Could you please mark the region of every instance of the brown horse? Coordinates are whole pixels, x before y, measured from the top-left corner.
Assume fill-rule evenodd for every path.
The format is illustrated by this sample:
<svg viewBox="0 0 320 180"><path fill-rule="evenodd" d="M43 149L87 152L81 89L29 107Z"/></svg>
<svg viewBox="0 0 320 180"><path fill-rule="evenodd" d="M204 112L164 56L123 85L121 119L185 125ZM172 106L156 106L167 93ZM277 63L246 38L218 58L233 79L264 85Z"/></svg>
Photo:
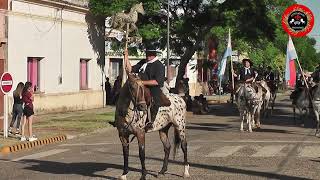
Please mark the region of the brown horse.
<svg viewBox="0 0 320 180"><path fill-rule="evenodd" d="M128 74L128 79L124 86L121 88L119 98L116 106L115 123L119 133L119 137L122 143L124 162L123 173L120 179L125 179L128 172L129 143L129 136L132 135L137 138L139 147L139 156L142 168L142 174L141 179L146 179L147 171L145 167L145 131L144 129L147 118L148 107L151 103L151 97L149 91L142 83L139 77L133 74ZM160 108L155 120L153 129L147 132L159 131L160 138L163 144L165 155L162 168L159 173L164 175L167 170L168 161L171 147L169 138L168 137L168 130L172 125L174 128L174 157L175 159L176 150L181 142L181 147L184 154L184 177L189 177L189 165L187 159L187 143L185 131L186 121L185 122L186 110L186 105L183 99L177 95L173 94L168 94L167 97L171 102L170 106L160 107Z"/></svg>

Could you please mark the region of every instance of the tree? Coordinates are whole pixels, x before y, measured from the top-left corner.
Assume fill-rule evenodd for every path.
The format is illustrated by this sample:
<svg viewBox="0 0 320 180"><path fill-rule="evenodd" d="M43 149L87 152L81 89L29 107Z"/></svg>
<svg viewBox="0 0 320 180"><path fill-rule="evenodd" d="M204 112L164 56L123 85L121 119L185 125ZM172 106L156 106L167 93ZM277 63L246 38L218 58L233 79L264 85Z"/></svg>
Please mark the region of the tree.
<svg viewBox="0 0 320 180"><path fill-rule="evenodd" d="M256 64L271 64L275 68L284 68L280 63L275 61L284 56L288 37L281 27L281 17L283 10L296 1L292 0L243 0L235 2L228 0L221 4L215 1L201 0L170 0L170 34L171 46L173 53L181 57L177 79L178 82L185 73L185 68L192 56L198 51L203 50L203 46L209 38L214 38L219 43L218 50L222 54L225 48L225 41L229 27L232 32L233 47L243 52L247 52ZM139 19L138 23L139 33L143 38L143 44L147 44L151 42L158 42L161 49L165 49L166 45L167 23L166 1L162 0L141 0L144 4L146 14ZM93 13L99 15L110 16L115 13L123 10L128 11L133 4L138 3L138 0L90 0L90 8ZM312 42L309 38L301 38L301 42L295 42L299 57L309 60L301 64L308 70L316 63L308 63L318 56L315 53Z"/></svg>
<svg viewBox="0 0 320 180"><path fill-rule="evenodd" d="M181 80L185 72L185 67L196 51L203 49L201 45L205 42L208 35L213 27L220 26L225 29L232 26L233 33L246 40L254 42L261 36L272 39L274 32L274 26L267 15L267 0L253 0L239 1L236 3L228 0L221 5L214 1L200 0L170 0L170 19L171 23L170 32L172 52L181 57L178 74L177 81ZM144 4L146 15L141 18L139 22L139 32L143 38L144 45L152 41L156 41L160 43L160 47L164 49L166 45L166 5L166 1L150 0L141 0ZM109 16L116 12L127 10L133 4L138 2L135 0L90 0L90 10L96 14L102 14Z"/></svg>

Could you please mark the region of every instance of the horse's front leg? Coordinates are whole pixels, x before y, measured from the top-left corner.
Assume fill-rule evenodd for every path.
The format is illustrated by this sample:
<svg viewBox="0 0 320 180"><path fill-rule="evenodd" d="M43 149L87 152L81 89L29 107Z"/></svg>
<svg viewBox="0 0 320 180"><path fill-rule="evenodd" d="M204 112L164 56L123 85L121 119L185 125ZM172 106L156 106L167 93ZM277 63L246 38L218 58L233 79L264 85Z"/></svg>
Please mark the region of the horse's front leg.
<svg viewBox="0 0 320 180"><path fill-rule="evenodd" d="M251 122L253 118L252 116L253 116L251 112L249 110L248 112L247 119L248 129L251 134L252 130L252 122Z"/></svg>
<svg viewBox="0 0 320 180"><path fill-rule="evenodd" d="M315 137L316 135L318 138L319 134L319 112L316 108L316 110L314 110L315 115L317 124L316 129Z"/></svg>
<svg viewBox="0 0 320 180"><path fill-rule="evenodd" d="M128 165L129 149L129 135L127 135L119 134L119 137L122 143L123 152L124 164L123 168L123 172L122 176L119 177L119 179L124 180L126 180L126 176L128 173Z"/></svg>
<svg viewBox="0 0 320 180"><path fill-rule="evenodd" d="M171 147L170 142L168 138L168 131L170 127L170 125L169 125L163 129L159 131L160 140L162 141L164 149L165 155L163 162L163 165L161 171L158 173L164 175L167 170L168 163L170 152Z"/></svg>
<svg viewBox="0 0 320 180"><path fill-rule="evenodd" d="M240 111L240 122L241 120L240 127L240 131L243 132L243 124L244 120L245 116L244 118L244 112L242 111Z"/></svg>
<svg viewBox="0 0 320 180"><path fill-rule="evenodd" d="M145 133L143 131L139 131L136 136L138 140L139 150L139 156L141 164L142 172L141 180L145 180L146 178L147 172L145 166Z"/></svg>

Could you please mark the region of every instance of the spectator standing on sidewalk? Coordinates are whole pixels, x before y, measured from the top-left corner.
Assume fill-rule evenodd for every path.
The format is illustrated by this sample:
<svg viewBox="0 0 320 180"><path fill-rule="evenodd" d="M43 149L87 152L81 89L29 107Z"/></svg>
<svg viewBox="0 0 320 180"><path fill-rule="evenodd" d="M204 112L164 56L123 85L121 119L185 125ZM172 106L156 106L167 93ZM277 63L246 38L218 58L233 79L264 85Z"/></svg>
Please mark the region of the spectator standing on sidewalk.
<svg viewBox="0 0 320 180"><path fill-rule="evenodd" d="M114 83L113 90L113 94L112 92L113 96L113 104L117 104L116 103L118 99L118 97L120 93L121 86L122 80L120 76L117 76L117 77Z"/></svg>
<svg viewBox="0 0 320 180"><path fill-rule="evenodd" d="M109 79L107 76L105 79L105 85L104 89L105 87L106 99L106 105L110 105L111 104L110 99L111 101L111 85L109 81Z"/></svg>
<svg viewBox="0 0 320 180"><path fill-rule="evenodd" d="M24 83L20 82L19 82L16 88L13 93L14 102L12 110L12 120L10 124L9 133L10 135L12 132L12 130L15 123L16 123L16 127L15 134L17 135L20 133L19 128L20 128L20 124L23 113L23 109L22 92L24 87Z"/></svg>
<svg viewBox="0 0 320 180"><path fill-rule="evenodd" d="M28 123L28 128L29 136L28 141L33 141L37 140L37 138L33 136L32 129L32 122L34 113L34 109L33 105L34 97L33 93L32 84L31 82L26 82L22 93L22 98L24 105L24 111L23 109L24 116L24 120L22 126L22 134L21 141L25 141L27 140L25 134L25 125L27 121Z"/></svg>

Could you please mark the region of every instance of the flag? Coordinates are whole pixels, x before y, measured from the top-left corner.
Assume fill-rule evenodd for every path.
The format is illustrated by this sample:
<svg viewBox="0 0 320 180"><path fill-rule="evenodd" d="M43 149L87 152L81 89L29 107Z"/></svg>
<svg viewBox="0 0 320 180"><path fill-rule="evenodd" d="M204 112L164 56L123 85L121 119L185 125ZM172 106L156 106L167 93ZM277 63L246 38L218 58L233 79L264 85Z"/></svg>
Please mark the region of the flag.
<svg viewBox="0 0 320 180"><path fill-rule="evenodd" d="M227 57L229 56L231 57L232 55L231 40L230 28L229 30L228 43L227 48L222 59L220 63L219 70L219 76L220 80L221 80L225 72L227 61Z"/></svg>
<svg viewBox="0 0 320 180"><path fill-rule="evenodd" d="M295 59L299 58L297 56L297 55L293 42L290 36L289 35L289 40L287 45L286 60L285 81L289 83L289 86L293 87L295 86L296 78L296 70L294 58Z"/></svg>

